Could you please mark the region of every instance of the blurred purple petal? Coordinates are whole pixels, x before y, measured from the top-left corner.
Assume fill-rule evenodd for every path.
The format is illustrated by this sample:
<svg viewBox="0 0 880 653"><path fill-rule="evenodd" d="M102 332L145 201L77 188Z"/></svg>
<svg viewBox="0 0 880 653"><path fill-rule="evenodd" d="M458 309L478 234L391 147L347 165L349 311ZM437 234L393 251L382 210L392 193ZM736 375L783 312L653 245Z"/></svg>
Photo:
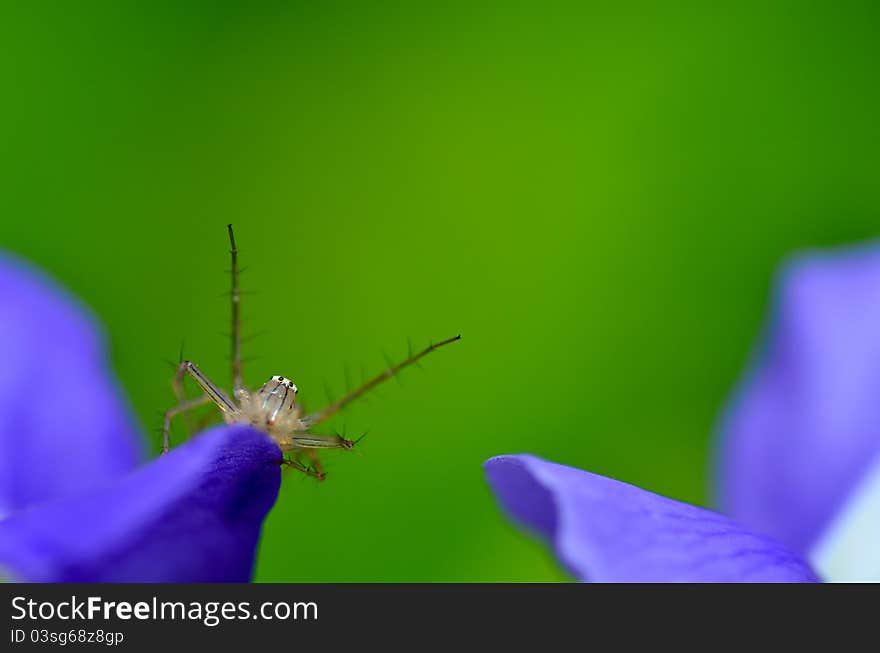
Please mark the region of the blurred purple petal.
<svg viewBox="0 0 880 653"><path fill-rule="evenodd" d="M118 481L99 489L35 507L0 521L0 568L13 579L40 582L243 582L250 579L262 521L276 499L280 483L281 450L264 434L251 428L220 426L208 431ZM65 463L58 457L48 465L52 468Z"/></svg>
<svg viewBox="0 0 880 653"><path fill-rule="evenodd" d="M720 508L739 522L770 535L805 556L846 501L880 451L880 248L862 247L829 254L801 256L783 270L776 292L774 313L761 350L722 424L718 489Z"/></svg>
<svg viewBox="0 0 880 653"><path fill-rule="evenodd" d="M91 315L72 297L37 270L6 254L0 254L0 429L0 517L33 504L104 483L131 469L142 457L142 444L133 417L109 368L103 340Z"/></svg>
<svg viewBox="0 0 880 653"><path fill-rule="evenodd" d="M751 533L721 515L648 492L633 486L574 468L548 462L530 455L511 455L492 458L484 464L489 483L504 508L513 519L549 540L562 563L579 579L601 582L810 582L818 580L808 566L796 555L770 539Z"/></svg>

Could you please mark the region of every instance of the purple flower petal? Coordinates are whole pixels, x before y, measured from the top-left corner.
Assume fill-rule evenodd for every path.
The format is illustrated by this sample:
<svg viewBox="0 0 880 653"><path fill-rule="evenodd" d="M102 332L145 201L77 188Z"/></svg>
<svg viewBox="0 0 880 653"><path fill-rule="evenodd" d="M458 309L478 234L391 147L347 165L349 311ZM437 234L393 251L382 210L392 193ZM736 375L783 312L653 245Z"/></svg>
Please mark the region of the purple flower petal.
<svg viewBox="0 0 880 653"><path fill-rule="evenodd" d="M776 292L774 313L759 354L722 423L718 488L720 509L741 523L768 534L806 556L880 452L880 248L862 247L834 253L803 256L784 268Z"/></svg>
<svg viewBox="0 0 880 653"><path fill-rule="evenodd" d="M217 426L118 481L80 495L37 506L0 521L0 568L13 579L40 582L242 582L250 579L262 521L276 499L280 483L281 450L265 434L244 426Z"/></svg>
<svg viewBox="0 0 880 653"><path fill-rule="evenodd" d="M811 582L818 580L810 568L796 555L770 539L747 531L722 515L651 493L624 483L567 466L551 463L530 455L510 455L492 458L484 464L489 483L504 508L512 518L550 541L560 561L579 579L603 582Z"/></svg>
<svg viewBox="0 0 880 653"><path fill-rule="evenodd" d="M94 321L85 309L54 283L22 261L0 253L0 427L0 517L30 505L106 482L131 469L141 459L142 445L134 420L109 369L102 340Z"/></svg>

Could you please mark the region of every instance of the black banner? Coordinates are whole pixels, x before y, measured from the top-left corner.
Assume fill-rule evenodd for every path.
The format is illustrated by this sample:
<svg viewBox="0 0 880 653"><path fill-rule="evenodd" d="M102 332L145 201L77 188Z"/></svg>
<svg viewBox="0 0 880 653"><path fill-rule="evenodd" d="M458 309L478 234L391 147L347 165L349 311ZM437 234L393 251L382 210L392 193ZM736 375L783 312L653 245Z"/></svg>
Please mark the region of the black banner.
<svg viewBox="0 0 880 653"><path fill-rule="evenodd" d="M681 642L708 631L725 640L766 628L791 635L829 620L843 606L850 623L871 618L880 602L880 586L710 585L473 584L229 585L59 585L5 584L2 589L4 631L0 651L105 647L122 650L154 650L158 646L204 646L241 647L278 646L330 650L366 645L418 650L435 646L469 648L534 645L540 649L577 643L577 648L589 648L611 636L618 645L636 640Z"/></svg>

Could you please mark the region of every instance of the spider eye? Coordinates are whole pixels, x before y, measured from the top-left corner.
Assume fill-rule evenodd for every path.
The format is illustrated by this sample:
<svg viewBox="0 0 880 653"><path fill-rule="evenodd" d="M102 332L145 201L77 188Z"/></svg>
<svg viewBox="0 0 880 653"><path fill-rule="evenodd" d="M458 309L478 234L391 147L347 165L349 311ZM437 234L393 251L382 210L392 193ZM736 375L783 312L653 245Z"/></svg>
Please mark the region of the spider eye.
<svg viewBox="0 0 880 653"><path fill-rule="evenodd" d="M274 375L271 379L272 382L276 382L280 384L293 391L294 394L298 393L298 389L294 382L287 378L279 375Z"/></svg>

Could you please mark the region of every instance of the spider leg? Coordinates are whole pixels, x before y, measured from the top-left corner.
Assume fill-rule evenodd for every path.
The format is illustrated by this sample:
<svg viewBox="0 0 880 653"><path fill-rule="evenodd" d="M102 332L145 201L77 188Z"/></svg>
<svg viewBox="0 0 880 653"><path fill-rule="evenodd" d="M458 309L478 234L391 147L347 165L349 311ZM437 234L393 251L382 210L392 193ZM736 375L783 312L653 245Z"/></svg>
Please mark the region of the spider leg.
<svg viewBox="0 0 880 653"><path fill-rule="evenodd" d="M199 369L192 361L182 361L179 366L175 378L175 392L182 391L183 377L187 374L192 377L204 393L204 397L183 401L173 408L166 412L163 433L163 453L167 453L169 449L169 439L170 421L176 415L212 401L223 414L231 416L238 413L238 408L227 395L206 376Z"/></svg>
<svg viewBox="0 0 880 653"><path fill-rule="evenodd" d="M321 464L318 454L315 450L306 449L304 452L311 462L311 467L317 475L316 478L323 481L326 477L326 474L322 465Z"/></svg>
<svg viewBox="0 0 880 653"><path fill-rule="evenodd" d="M395 365L391 365L383 372L366 382L358 388L348 393L338 400L319 411L302 418L303 425L313 426L326 420L341 410L348 404L357 399L384 381L394 376L406 367L415 363L421 358L443 346L459 340L461 336L459 335L429 346L418 353L410 356L402 362Z"/></svg>
<svg viewBox="0 0 880 653"><path fill-rule="evenodd" d="M304 465L300 460L300 454L298 454L296 458L287 458L283 459L282 464L287 466L292 469L296 470L318 480L323 481L326 477L322 469L315 465L314 468Z"/></svg>
<svg viewBox="0 0 880 653"><path fill-rule="evenodd" d="M182 401L170 409L166 411L164 418L163 431L163 454L169 452L169 436L170 426L172 418L179 414L187 412L210 402L211 398L205 394L200 397Z"/></svg>
<svg viewBox="0 0 880 653"><path fill-rule="evenodd" d="M240 300L239 275L237 251L232 225L227 225L231 249L231 334L231 357L233 389L233 397L240 400L243 389L240 324Z"/></svg>
<svg viewBox="0 0 880 653"><path fill-rule="evenodd" d="M187 401L184 385L184 378L186 374L186 369L178 362L178 368L172 380L172 386L178 404L178 408ZM186 408L179 411L176 414L184 413L185 417L186 427L188 435L192 433L194 429L193 421L189 412L190 409ZM182 363L183 357L183 348L181 345L181 353L180 360ZM192 408L198 407L193 404Z"/></svg>
<svg viewBox="0 0 880 653"><path fill-rule="evenodd" d="M353 441L337 435L330 436L316 435L305 433L297 435L290 436L290 444L283 448L296 449L305 449L309 450L320 449L344 449L349 450L353 448L355 443Z"/></svg>
<svg viewBox="0 0 880 653"><path fill-rule="evenodd" d="M205 414L200 417L197 421L195 425L195 431L200 432L206 428L212 423L213 419L210 414Z"/></svg>

